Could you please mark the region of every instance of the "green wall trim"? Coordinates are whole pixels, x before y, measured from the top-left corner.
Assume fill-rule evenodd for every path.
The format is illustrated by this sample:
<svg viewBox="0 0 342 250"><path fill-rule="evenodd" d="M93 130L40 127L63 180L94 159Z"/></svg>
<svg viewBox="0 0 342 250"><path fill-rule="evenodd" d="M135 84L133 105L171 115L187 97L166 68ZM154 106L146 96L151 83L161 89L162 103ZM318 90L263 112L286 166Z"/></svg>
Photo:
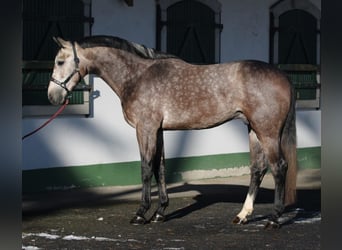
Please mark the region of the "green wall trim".
<svg viewBox="0 0 342 250"><path fill-rule="evenodd" d="M107 186L115 186L136 185L141 183L140 172L140 161L129 162L101 164L82 166L77 166L61 167L32 170L24 170L22 173L22 189L24 193L38 192L56 190L65 190L75 188L79 188ZM249 153L240 153L213 155L166 159L166 170L167 182L169 183L182 181L182 173L195 170L216 170L245 167L249 165ZM299 165L299 169L320 168L321 158L321 147L312 147L310 148L301 148L297 150L297 160Z"/></svg>

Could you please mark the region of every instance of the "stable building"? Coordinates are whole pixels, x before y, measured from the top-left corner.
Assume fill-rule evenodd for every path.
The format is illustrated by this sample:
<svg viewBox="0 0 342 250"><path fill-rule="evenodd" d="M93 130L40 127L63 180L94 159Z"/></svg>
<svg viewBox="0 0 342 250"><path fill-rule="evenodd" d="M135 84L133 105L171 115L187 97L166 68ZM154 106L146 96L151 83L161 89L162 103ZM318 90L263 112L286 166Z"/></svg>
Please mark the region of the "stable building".
<svg viewBox="0 0 342 250"><path fill-rule="evenodd" d="M275 65L286 72L296 88L297 108L297 140L299 169L320 168L321 128L320 90L322 84L320 80L320 40L321 0L268 0L262 1L244 0L240 1L206 0L112 0L108 1L94 0L23 0L23 24L22 131L23 135L35 129L48 119L58 108L50 104L47 98L47 87L52 71L54 58L58 49L52 38L57 35L69 41L92 35L106 35L115 36L178 56L188 62L198 64L210 64L249 59L265 61ZM70 103L62 114L41 131L23 141L22 148L23 192L29 192L115 185L129 185L140 184L140 158L135 131L124 120L119 99L104 81L95 75L86 76L71 95ZM166 131L164 137L167 174L167 181L171 182L249 174L249 149L247 127L239 120L234 120L212 129L191 131Z"/></svg>

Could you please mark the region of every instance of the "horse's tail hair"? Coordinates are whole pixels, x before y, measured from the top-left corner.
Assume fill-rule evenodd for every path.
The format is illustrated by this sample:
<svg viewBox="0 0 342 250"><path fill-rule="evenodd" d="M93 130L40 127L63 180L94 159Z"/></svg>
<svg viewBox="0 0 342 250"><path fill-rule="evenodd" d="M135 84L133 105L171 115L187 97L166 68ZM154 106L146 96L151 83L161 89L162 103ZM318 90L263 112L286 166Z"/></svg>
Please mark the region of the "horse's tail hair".
<svg viewBox="0 0 342 250"><path fill-rule="evenodd" d="M286 161L288 165L285 184L285 205L287 206L296 203L296 190L297 168L297 159L296 136L296 120L295 103L295 99L294 90L295 89L291 88L291 103L289 111L283 128L281 140L281 148Z"/></svg>

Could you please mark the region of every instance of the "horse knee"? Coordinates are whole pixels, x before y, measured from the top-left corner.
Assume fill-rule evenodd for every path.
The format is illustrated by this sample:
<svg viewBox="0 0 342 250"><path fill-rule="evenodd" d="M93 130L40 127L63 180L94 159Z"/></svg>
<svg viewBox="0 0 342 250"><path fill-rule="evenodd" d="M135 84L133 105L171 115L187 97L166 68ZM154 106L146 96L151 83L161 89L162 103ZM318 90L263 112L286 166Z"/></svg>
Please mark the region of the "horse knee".
<svg viewBox="0 0 342 250"><path fill-rule="evenodd" d="M152 174L146 173L143 172L141 176L143 185L145 183L150 183L152 180Z"/></svg>
<svg viewBox="0 0 342 250"><path fill-rule="evenodd" d="M142 162L141 169L141 178L143 183L150 182L152 178L153 174L152 168L152 164L148 162Z"/></svg>

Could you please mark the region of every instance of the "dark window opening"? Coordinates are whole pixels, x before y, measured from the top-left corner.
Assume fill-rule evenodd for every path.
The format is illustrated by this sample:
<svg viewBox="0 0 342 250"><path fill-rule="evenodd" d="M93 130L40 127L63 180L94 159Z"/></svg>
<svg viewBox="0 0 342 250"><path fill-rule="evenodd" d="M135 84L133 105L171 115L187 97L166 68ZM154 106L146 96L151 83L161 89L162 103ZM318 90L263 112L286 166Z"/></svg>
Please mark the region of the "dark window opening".
<svg viewBox="0 0 342 250"><path fill-rule="evenodd" d="M319 58L320 14L319 9L308 1L302 0L300 5L299 1L285 0L277 3L271 7L270 32L270 62L275 64L287 73L291 81L295 88L297 101L297 107L302 108L320 108L320 63Z"/></svg>
<svg viewBox="0 0 342 250"><path fill-rule="evenodd" d="M293 10L286 12L279 17L279 64L317 64L317 38L316 40L317 32L317 22L315 18L310 14L305 11L301 10Z"/></svg>
<svg viewBox="0 0 342 250"><path fill-rule="evenodd" d="M198 64L209 64L218 63L220 59L220 33L223 27L220 23L220 6L217 2L213 2L213 6L208 6L200 1L190 0L182 0L169 5L163 4L164 7L157 6L157 16L158 20L157 29L157 49L165 49L166 52L173 54L188 62ZM162 29L165 29L163 34Z"/></svg>
<svg viewBox="0 0 342 250"><path fill-rule="evenodd" d="M90 16L91 1L73 0L23 0L23 53L22 57L23 61L22 96L22 106L50 106L47 96L47 88L54 64L53 60L56 55L58 48L52 38L54 36L58 36L70 40L75 40L81 38L86 35L90 35L90 30L93 20ZM69 104L83 104L89 101L87 97L90 93L83 93L89 91L89 87L83 79L74 92ZM41 112L36 108L37 112L29 112L28 116L32 114L43 115L50 113L48 112Z"/></svg>

